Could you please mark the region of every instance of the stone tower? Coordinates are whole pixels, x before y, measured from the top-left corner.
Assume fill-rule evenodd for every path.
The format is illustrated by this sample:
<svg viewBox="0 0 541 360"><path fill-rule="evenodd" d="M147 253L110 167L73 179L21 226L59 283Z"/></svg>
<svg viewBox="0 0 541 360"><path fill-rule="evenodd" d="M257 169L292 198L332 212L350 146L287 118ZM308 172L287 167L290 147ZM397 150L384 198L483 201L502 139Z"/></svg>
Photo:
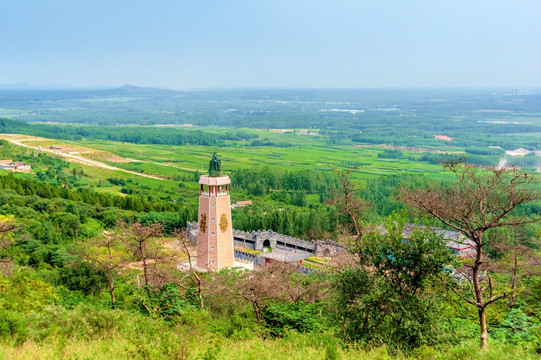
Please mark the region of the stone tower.
<svg viewBox="0 0 541 360"><path fill-rule="evenodd" d="M197 267L214 270L234 266L234 255L229 185L231 182L227 175L221 175L220 170L221 165L215 154L209 168L209 175L204 175L200 177L199 182L200 186L199 209L198 219L199 223L197 242Z"/></svg>

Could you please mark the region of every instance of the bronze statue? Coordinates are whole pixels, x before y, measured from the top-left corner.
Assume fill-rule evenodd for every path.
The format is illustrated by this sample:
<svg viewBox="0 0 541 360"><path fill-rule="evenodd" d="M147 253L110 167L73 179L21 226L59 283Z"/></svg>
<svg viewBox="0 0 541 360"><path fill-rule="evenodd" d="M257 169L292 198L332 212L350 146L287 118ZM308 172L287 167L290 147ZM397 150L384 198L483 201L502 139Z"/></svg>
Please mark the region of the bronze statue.
<svg viewBox="0 0 541 360"><path fill-rule="evenodd" d="M217 156L216 152L214 152L211 160L209 164L209 176L220 176L221 174L221 161Z"/></svg>

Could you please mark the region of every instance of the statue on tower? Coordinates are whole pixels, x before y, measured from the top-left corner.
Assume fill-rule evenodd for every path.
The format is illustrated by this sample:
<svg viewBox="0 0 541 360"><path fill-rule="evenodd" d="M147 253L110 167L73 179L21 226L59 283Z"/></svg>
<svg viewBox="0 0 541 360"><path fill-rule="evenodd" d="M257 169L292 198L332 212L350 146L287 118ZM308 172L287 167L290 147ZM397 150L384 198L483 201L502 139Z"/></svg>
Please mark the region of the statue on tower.
<svg viewBox="0 0 541 360"><path fill-rule="evenodd" d="M209 176L214 177L222 176L221 175L221 161L217 156L216 152L214 152L211 160L209 164Z"/></svg>

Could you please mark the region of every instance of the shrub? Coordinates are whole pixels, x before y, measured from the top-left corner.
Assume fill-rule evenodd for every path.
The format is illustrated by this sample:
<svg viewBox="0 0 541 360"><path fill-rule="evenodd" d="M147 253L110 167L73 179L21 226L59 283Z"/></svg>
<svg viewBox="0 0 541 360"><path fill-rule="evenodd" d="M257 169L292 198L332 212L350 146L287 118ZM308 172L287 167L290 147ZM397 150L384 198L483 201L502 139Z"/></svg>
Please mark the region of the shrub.
<svg viewBox="0 0 541 360"><path fill-rule="evenodd" d="M270 304L266 306L262 313L263 318L267 327L273 336L282 336L286 330L291 329L301 332L309 332L321 330L324 326L323 324L324 320L322 314L322 307L321 303L306 304L302 302L297 303L287 302Z"/></svg>

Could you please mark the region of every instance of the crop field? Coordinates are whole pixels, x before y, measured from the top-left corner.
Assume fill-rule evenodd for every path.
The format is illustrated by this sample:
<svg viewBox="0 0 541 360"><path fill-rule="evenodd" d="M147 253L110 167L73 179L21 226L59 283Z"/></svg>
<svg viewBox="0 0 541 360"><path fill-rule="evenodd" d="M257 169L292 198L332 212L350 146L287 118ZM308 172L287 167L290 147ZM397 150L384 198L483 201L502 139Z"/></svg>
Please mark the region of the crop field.
<svg viewBox="0 0 541 360"><path fill-rule="evenodd" d="M78 178L74 186L90 187L99 192L122 194L133 193L162 199L167 198L181 203L192 204L196 203L198 186L195 180L195 172L206 173L211 155L215 150L222 159L223 169L226 173L238 169L267 167L290 171L307 170L326 172L358 166L353 178L360 181L372 178L403 173L439 173L442 166L414 160L422 154L411 151L403 151L407 158L391 159L377 157L384 150L379 146L329 145L319 136L305 136L272 132L264 130L248 130L264 139L276 144L287 143L290 147L272 146L251 146L244 141L227 141L225 146L136 144L92 139L84 139L77 141L64 141L24 135L4 134L1 138L17 142L9 145L12 155L4 155L17 158L15 151L22 151L35 157L39 154L51 156L68 165L62 171L65 176L71 176L73 171L81 171L85 175ZM36 158L30 162L35 174L47 172L51 165ZM248 199L257 200L241 189L235 189L232 193L232 202ZM320 200L318 194L307 194L307 204L318 205ZM275 203L269 194L257 197L258 203ZM214 128L206 130L218 134L229 130ZM57 176L52 176L51 181L58 183ZM65 155L75 152L73 156ZM85 162L78 159L89 160Z"/></svg>
<svg viewBox="0 0 541 360"><path fill-rule="evenodd" d="M156 178L142 176L124 171L116 166L119 170L114 170L99 166L100 163L106 166L105 162L91 160L96 164L82 162L64 155L69 151L78 151L77 157L92 159L101 156L110 160L117 160L116 162L108 161L114 166L127 160L106 151L88 148L72 142L67 143L60 141L29 136L3 135L0 138L8 140L13 140L33 148L19 146L12 144L2 147L3 157L16 159L25 156L30 158L25 160L32 165L32 173L37 174L47 172L51 166L62 169L61 172L66 176L71 175L75 169L83 174L77 181L77 186L90 187L96 191L120 194L123 186L113 184L107 180L112 178L127 183L131 183L149 195L158 197L167 194L173 197L185 195L191 198L197 187L195 183L187 182L182 189L178 187L179 182L168 178L158 172ZM57 159L53 164L45 158L36 157L41 154ZM57 146L61 150L52 150L47 148L52 145ZM30 173L24 176L35 176ZM178 177L178 173L171 175Z"/></svg>
<svg viewBox="0 0 541 360"><path fill-rule="evenodd" d="M206 171L211 154L215 151L221 156L226 171L241 168L261 167L265 166L282 168L292 170L312 169L318 171L331 171L335 169L343 169L358 164L358 170L354 175L359 179L394 174L402 172L425 173L432 173L440 171L441 166L405 159L384 159L376 157L382 149L376 146L361 147L354 145L328 145L318 137L284 134L262 131L254 131L263 138L267 138L274 143L284 142L293 145L289 147L269 146L249 146L243 141L229 141L226 146L214 147L195 145L176 146L172 145L158 145L123 143L99 140L83 140L78 143L86 147L103 150L134 161L122 163L114 163L116 167L136 171L140 171L167 176L174 176L181 172ZM404 154L416 157L418 153L411 151ZM441 151L449 151L449 148L442 147Z"/></svg>

